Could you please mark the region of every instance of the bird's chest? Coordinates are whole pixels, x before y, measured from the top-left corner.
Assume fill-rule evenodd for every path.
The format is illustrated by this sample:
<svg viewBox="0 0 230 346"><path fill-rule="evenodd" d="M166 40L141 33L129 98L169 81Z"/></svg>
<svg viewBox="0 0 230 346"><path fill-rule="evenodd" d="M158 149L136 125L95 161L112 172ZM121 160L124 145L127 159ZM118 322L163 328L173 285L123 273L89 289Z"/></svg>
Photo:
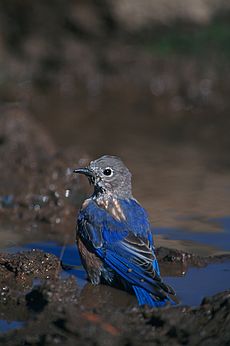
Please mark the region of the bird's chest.
<svg viewBox="0 0 230 346"><path fill-rule="evenodd" d="M99 208L101 208L110 214L115 220L120 221L125 221L126 219L124 211L119 200L111 195L107 196L106 194L105 196L101 196L94 199L95 202Z"/></svg>

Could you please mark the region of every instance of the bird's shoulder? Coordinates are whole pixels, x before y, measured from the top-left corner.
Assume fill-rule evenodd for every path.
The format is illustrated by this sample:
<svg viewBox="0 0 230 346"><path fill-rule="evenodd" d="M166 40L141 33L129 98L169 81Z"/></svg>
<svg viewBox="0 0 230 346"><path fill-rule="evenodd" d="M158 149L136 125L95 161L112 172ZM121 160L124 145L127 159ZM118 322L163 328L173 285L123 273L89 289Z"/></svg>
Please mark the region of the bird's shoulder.
<svg viewBox="0 0 230 346"><path fill-rule="evenodd" d="M140 238L147 241L150 245L153 245L151 229L146 211L142 207L135 199L112 199L109 201L104 201L103 205L101 199L99 203L94 199L90 198L84 202L78 217L78 229L82 236L90 235L91 240L97 235L96 239L100 238L100 245L102 240L108 238L112 241L120 240L131 234L135 235L136 238Z"/></svg>
<svg viewBox="0 0 230 346"><path fill-rule="evenodd" d="M97 199L98 198L90 198L85 200L80 211L79 215L79 219L86 219L92 222L101 222L106 223L111 222L116 224L121 223L126 224L138 233L142 230L150 227L149 221L147 213L143 207L139 204L137 200L133 198L126 199L114 198L116 197L105 198L101 197Z"/></svg>

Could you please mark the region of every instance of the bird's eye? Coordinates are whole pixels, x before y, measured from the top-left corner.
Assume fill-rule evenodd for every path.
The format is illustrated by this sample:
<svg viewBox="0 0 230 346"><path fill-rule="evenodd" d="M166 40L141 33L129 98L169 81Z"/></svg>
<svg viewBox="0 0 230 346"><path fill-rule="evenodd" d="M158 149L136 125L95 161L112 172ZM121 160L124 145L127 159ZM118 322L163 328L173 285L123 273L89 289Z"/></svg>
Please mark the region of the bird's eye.
<svg viewBox="0 0 230 346"><path fill-rule="evenodd" d="M113 174L113 172L111 168L107 167L103 172L104 175L107 176L112 176Z"/></svg>

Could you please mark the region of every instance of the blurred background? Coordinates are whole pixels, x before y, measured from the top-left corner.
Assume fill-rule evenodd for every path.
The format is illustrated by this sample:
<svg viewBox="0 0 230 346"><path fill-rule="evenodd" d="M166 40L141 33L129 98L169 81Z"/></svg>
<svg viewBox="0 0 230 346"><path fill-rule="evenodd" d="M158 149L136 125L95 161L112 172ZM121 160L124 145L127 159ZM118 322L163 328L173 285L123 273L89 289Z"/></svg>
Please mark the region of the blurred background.
<svg viewBox="0 0 230 346"><path fill-rule="evenodd" d="M133 173L134 196L147 208L153 226L178 227L192 231L218 231L222 229L219 223L209 220L230 215L230 134L230 77L230 2L223 0L166 0L162 1L148 0L39 0L0 0L0 108L1 202L2 208L9 205L18 198L17 205L19 209L26 203L31 204L37 220L41 221L41 205L46 203L46 199L35 203L31 194L46 196L44 192L47 186L54 192L54 182L45 183L48 175L59 184L65 170L105 154L120 155ZM56 226L63 220L56 217ZM62 194L64 189L60 188L57 193Z"/></svg>

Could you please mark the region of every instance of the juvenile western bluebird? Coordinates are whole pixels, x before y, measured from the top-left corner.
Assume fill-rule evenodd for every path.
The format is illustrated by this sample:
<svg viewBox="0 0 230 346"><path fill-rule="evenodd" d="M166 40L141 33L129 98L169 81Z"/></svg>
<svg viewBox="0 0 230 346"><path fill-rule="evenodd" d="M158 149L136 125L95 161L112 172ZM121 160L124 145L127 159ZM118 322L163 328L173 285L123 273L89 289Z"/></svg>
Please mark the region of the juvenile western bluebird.
<svg viewBox="0 0 230 346"><path fill-rule="evenodd" d="M157 307L165 305L167 301L173 303L169 295L174 293L173 289L162 281L157 260L154 251L154 247L151 229L147 214L140 204L132 197L131 180L131 174L128 169L118 157L106 155L90 163L88 167L76 169L74 172L83 174L87 176L90 183L94 185L94 191L91 197L85 200L78 216L77 225L77 243L83 265L92 284L104 283L127 291L135 294L140 305L146 304L152 307Z"/></svg>

